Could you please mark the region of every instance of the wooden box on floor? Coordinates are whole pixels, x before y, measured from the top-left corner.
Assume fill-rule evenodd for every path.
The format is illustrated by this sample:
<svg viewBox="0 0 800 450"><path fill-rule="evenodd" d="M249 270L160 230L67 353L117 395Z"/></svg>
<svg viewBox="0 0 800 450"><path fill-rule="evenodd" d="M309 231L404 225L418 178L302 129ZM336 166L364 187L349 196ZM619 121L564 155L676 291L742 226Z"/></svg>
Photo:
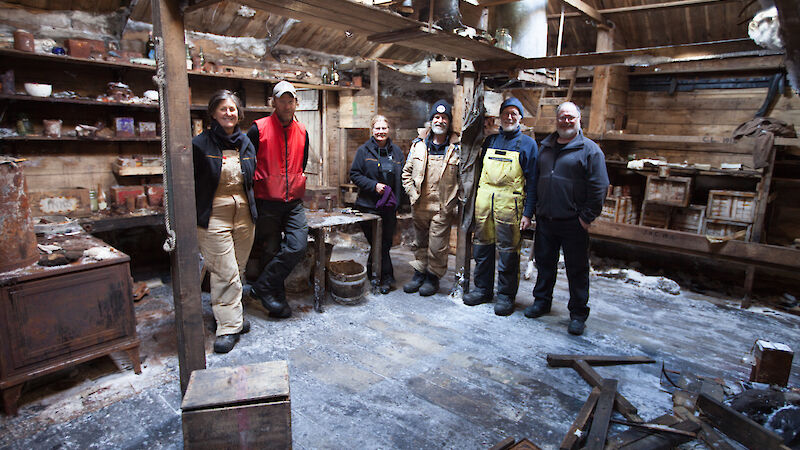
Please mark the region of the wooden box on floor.
<svg viewBox="0 0 800 450"><path fill-rule="evenodd" d="M791 348L785 344L758 340L755 344L753 352L755 360L750 376L750 381L786 386L791 372L793 356L793 352Z"/></svg>
<svg viewBox="0 0 800 450"><path fill-rule="evenodd" d="M288 367L286 361L273 361L235 367L223 367L192 371L182 405L182 422L184 447L188 449L248 448L289 449L292 441Z"/></svg>

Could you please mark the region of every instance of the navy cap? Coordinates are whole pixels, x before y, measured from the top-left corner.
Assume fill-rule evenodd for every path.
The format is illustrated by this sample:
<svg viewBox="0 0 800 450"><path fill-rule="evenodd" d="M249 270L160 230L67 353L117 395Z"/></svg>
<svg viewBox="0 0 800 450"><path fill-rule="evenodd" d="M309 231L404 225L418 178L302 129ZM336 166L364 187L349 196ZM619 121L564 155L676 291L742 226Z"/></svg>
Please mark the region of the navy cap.
<svg viewBox="0 0 800 450"><path fill-rule="evenodd" d="M521 116L524 116L524 110L522 105L520 101L515 97L510 97L503 101L500 107L499 114L502 115L503 110L508 107L513 106L517 108Z"/></svg>
<svg viewBox="0 0 800 450"><path fill-rule="evenodd" d="M439 99L433 106L430 113L429 120L432 120L436 114L443 114L447 115L450 121L452 121L452 107L445 99Z"/></svg>

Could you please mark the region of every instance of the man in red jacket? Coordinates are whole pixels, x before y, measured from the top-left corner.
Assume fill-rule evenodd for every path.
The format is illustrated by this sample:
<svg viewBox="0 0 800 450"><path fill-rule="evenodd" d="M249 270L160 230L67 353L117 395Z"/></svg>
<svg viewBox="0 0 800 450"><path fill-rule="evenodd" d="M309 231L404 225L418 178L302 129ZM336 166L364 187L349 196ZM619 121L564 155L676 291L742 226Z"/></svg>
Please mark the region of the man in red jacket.
<svg viewBox="0 0 800 450"><path fill-rule="evenodd" d="M309 152L309 141L305 127L293 118L298 104L297 93L293 85L287 81L281 81L274 86L272 99L274 110L272 115L256 120L247 134L256 149L257 161L254 178L254 193L258 214L255 242L262 247L261 273L257 281L252 284L251 296L261 301L272 317L286 318L291 316L291 309L287 302L283 282L297 263L304 257L307 244L308 228L302 200L305 190L306 178L304 174Z"/></svg>

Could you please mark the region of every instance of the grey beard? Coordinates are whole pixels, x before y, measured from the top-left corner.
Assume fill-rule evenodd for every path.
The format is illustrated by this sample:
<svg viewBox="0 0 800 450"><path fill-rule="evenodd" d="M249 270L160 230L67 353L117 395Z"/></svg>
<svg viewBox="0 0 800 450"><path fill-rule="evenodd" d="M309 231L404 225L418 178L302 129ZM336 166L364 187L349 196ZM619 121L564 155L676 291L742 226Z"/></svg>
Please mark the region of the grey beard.
<svg viewBox="0 0 800 450"><path fill-rule="evenodd" d="M447 132L447 128L445 127L434 125L433 124L432 129L433 133L439 135L445 134Z"/></svg>
<svg viewBox="0 0 800 450"><path fill-rule="evenodd" d="M570 139L574 138L577 134L578 130L577 127L575 128L571 128L564 130L560 129L557 129L557 132L560 138L565 139L569 138Z"/></svg>

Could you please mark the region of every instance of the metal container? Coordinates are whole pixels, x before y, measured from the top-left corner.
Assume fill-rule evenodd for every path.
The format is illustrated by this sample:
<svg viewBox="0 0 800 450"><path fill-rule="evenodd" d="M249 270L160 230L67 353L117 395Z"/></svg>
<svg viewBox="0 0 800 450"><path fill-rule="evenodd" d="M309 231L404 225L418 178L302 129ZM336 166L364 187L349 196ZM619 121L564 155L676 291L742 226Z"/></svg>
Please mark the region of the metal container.
<svg viewBox="0 0 800 450"><path fill-rule="evenodd" d="M0 272L10 271L33 264L39 259L39 255L32 217L27 195L25 178L21 167L16 159L8 157L0 157L0 211L4 211L0 216L0 268Z"/></svg>

